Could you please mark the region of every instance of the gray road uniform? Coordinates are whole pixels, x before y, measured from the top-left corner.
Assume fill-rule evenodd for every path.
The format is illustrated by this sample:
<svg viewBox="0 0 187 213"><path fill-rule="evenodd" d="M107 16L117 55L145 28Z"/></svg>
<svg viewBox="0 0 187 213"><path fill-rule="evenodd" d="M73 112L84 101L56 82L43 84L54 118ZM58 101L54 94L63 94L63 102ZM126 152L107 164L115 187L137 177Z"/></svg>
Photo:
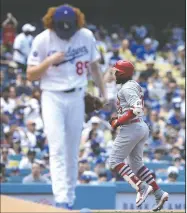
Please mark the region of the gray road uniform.
<svg viewBox="0 0 187 213"><path fill-rule="evenodd" d="M122 85L121 89L118 91L117 98L117 109L118 117L120 117L126 113L130 109L132 109L134 114L138 115L126 124L120 126L120 130L114 142L113 147L109 161L110 163L110 167L113 168L117 165L122 162L126 159L133 172L136 174L143 165L143 160L142 162L144 143L147 141L149 133L149 129L146 123L143 121L142 116L144 115L143 110L143 94L142 90L140 86L137 82L133 80L129 80L129 81Z"/></svg>

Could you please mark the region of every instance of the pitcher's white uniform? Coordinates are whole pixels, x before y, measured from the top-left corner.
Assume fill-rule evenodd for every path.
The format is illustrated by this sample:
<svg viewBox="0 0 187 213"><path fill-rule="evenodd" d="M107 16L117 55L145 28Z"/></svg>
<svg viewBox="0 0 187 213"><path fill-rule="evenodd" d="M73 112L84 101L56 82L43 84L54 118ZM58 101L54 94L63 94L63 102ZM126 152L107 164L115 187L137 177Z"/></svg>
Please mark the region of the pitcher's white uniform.
<svg viewBox="0 0 187 213"><path fill-rule="evenodd" d="M149 130L147 125L142 118L143 114L132 119L138 121L134 123L125 124L120 127L120 131L115 140L112 152L110 158L110 162L111 166L117 165L125 160L128 156L128 163L135 175L139 169L144 165L142 160L143 156L143 150L144 144L148 138ZM120 117L124 114L129 110L136 106L143 106L143 94L142 90L140 86L135 80L130 80L123 84L117 95L118 99L117 104L118 117Z"/></svg>
<svg viewBox="0 0 187 213"><path fill-rule="evenodd" d="M87 29L83 28L75 33L70 39L69 41L58 38L54 32L47 29L38 35L33 42L31 53L28 59L28 65L37 65L43 61L46 57L55 52L65 52L65 57L62 63L57 66L51 66L41 78L42 100L41 99L43 120L44 120L45 131L47 135L50 153L50 167L52 182L52 187L56 203L66 202L72 205L75 198L75 189L77 178L77 163L81 133L84 119L84 94L87 83L87 71L90 62L93 62L101 58L96 48L95 39L91 31Z"/></svg>

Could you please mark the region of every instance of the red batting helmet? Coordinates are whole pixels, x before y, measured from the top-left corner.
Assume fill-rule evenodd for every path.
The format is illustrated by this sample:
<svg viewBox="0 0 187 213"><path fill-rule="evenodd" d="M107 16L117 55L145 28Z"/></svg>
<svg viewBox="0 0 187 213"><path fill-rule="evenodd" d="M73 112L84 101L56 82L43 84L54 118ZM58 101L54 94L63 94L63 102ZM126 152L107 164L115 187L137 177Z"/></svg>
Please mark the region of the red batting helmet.
<svg viewBox="0 0 187 213"><path fill-rule="evenodd" d="M119 72L116 73L119 77L124 78L132 77L134 72L134 66L131 62L123 60L118 60L120 61L117 61L113 68Z"/></svg>

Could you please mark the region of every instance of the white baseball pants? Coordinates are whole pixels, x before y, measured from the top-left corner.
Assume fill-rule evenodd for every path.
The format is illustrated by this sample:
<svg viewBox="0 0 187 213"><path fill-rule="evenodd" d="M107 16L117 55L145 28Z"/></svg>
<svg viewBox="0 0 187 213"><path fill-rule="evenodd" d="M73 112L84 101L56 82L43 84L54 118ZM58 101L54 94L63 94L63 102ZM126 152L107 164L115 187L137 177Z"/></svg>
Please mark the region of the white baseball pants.
<svg viewBox="0 0 187 213"><path fill-rule="evenodd" d="M73 205L75 198L75 189L77 180L78 168L78 157L81 134L84 120L84 113L85 109L84 100L84 89L80 90L78 88L75 92L67 93L56 91L42 91L42 113L44 124L45 132L47 136L49 146L50 164L50 169L52 184L52 188L55 200L55 202L61 203L62 202L66 202L70 205Z"/></svg>

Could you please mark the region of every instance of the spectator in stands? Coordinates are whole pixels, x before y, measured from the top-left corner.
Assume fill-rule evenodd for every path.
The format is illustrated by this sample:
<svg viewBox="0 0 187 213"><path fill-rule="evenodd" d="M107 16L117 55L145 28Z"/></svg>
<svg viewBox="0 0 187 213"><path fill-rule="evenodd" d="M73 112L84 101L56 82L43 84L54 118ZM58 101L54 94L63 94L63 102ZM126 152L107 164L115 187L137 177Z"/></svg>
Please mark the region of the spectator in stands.
<svg viewBox="0 0 187 213"><path fill-rule="evenodd" d="M5 89L3 88L6 88L8 85L8 83L5 78L5 70L1 69L0 72L0 85L1 91Z"/></svg>
<svg viewBox="0 0 187 213"><path fill-rule="evenodd" d="M22 154L21 139L19 133L15 131L14 133L13 131L12 140L12 148L10 148L11 152L11 155L17 155Z"/></svg>
<svg viewBox="0 0 187 213"><path fill-rule="evenodd" d="M112 130L111 133L111 139L107 141L106 142L106 156L110 156L112 149L113 144L117 134L119 132L119 128L115 130Z"/></svg>
<svg viewBox="0 0 187 213"><path fill-rule="evenodd" d="M166 73L166 75L168 82L175 80L174 79L173 74L171 70L168 70Z"/></svg>
<svg viewBox="0 0 187 213"><path fill-rule="evenodd" d="M37 143L36 132L36 125L34 121L30 120L28 120L27 123L27 128L25 133L27 138L27 147L32 148L36 147Z"/></svg>
<svg viewBox="0 0 187 213"><path fill-rule="evenodd" d="M111 116L111 112L112 114L115 110L116 112L116 102L117 90L116 80L113 72L111 67L108 67L106 71L103 76L103 79L105 83L106 91L108 100L108 104L105 105L99 113L100 117L102 117L102 123L106 126L109 126L106 128L111 129L110 125L106 125L106 121L105 124L104 123L104 121L109 120Z"/></svg>
<svg viewBox="0 0 187 213"><path fill-rule="evenodd" d="M185 139L185 134L186 130L185 132L186 128L186 122L184 121L186 121L184 117L183 120L182 118L180 122L181 126L181 127L178 133L179 136L182 140L183 141L181 145L184 145Z"/></svg>
<svg viewBox="0 0 187 213"><path fill-rule="evenodd" d="M159 125L159 113L156 111L151 111L150 114L150 118L149 122L152 128L154 128L155 125Z"/></svg>
<svg viewBox="0 0 187 213"><path fill-rule="evenodd" d="M154 59L150 58L147 58L145 62L146 66L146 70L142 71L140 75L141 75L141 78L142 76L145 80L145 81L149 80L147 79L151 77L157 72L158 72L154 67L155 62Z"/></svg>
<svg viewBox="0 0 187 213"><path fill-rule="evenodd" d="M120 46L121 43L118 33L115 32L111 34L111 50L112 48L113 44L115 46Z"/></svg>
<svg viewBox="0 0 187 213"><path fill-rule="evenodd" d="M172 39L176 40L177 45L180 46L178 45L183 45L184 43L184 29L177 24L174 24L176 25L172 28L171 33L172 31L171 38Z"/></svg>
<svg viewBox="0 0 187 213"><path fill-rule="evenodd" d="M142 49L143 47L142 43L142 39L141 39L135 35L134 36L134 32L130 32L133 34L130 36L130 49L132 53L136 58L137 60L136 53L138 49Z"/></svg>
<svg viewBox="0 0 187 213"><path fill-rule="evenodd" d="M135 58L132 54L131 50L129 48L129 40L125 39L122 41L121 49L120 47L119 54L123 60L127 60L133 62L135 62Z"/></svg>
<svg viewBox="0 0 187 213"><path fill-rule="evenodd" d="M79 162L79 167L83 169L79 169L81 170L88 171L90 170L90 165L88 160L86 159L81 159Z"/></svg>
<svg viewBox="0 0 187 213"><path fill-rule="evenodd" d="M43 122L41 116L40 97L41 99L41 90L38 88L34 88L32 91L32 95L30 101L29 99L25 105L24 114L25 120L31 120L35 122L36 126L36 130L40 130L43 129Z"/></svg>
<svg viewBox="0 0 187 213"><path fill-rule="evenodd" d="M181 112L181 107L179 103L178 103L174 105L174 110L173 112L169 117L167 122L171 124L172 126L177 128L180 129Z"/></svg>
<svg viewBox="0 0 187 213"><path fill-rule="evenodd" d="M27 154L27 156L24 156L21 160L19 165L19 169L31 169L32 167L32 163L33 165L36 155L36 151L34 149L30 149Z"/></svg>
<svg viewBox="0 0 187 213"><path fill-rule="evenodd" d="M168 103L171 103L173 98L179 97L180 95L180 91L177 84L176 80L171 80L168 85L167 91L166 94L166 99Z"/></svg>
<svg viewBox="0 0 187 213"><path fill-rule="evenodd" d="M181 151L179 147L175 146L173 146L170 150L169 156L170 154L170 156L173 160L180 157L181 155Z"/></svg>
<svg viewBox="0 0 187 213"><path fill-rule="evenodd" d="M177 168L173 166L170 166L167 171L168 175L167 180L164 182L169 183L173 183L177 182L177 177L178 179L179 172Z"/></svg>
<svg viewBox="0 0 187 213"><path fill-rule="evenodd" d="M49 169L49 153L45 153L42 158L43 164L45 169Z"/></svg>
<svg viewBox="0 0 187 213"><path fill-rule="evenodd" d="M80 176L79 183L82 184L89 184L91 182L92 178L92 176L86 173L86 171Z"/></svg>
<svg viewBox="0 0 187 213"><path fill-rule="evenodd" d="M96 31L95 33L96 43L98 50L103 54L105 54L107 51L107 47L105 41L105 33L101 31Z"/></svg>
<svg viewBox="0 0 187 213"><path fill-rule="evenodd" d="M8 130L10 130L9 127L5 126L7 127L4 127L4 131L2 135L3 141L2 139L2 144L4 144L10 146L12 143L12 135L11 131ZM3 124L1 127L3 128Z"/></svg>
<svg viewBox="0 0 187 213"><path fill-rule="evenodd" d="M162 146L163 144L163 142L161 136L160 128L158 124L157 124L152 127L152 131L151 138L150 147L156 149L154 148L158 148ZM159 151L154 153L156 154L155 158L156 156L155 160L159 160L156 158L158 157L160 153Z"/></svg>
<svg viewBox="0 0 187 213"><path fill-rule="evenodd" d="M105 42L105 32L99 31L95 31L94 33L96 40L96 45L98 50L100 54L100 62L102 71L104 71L105 57L105 55L107 51L107 46Z"/></svg>
<svg viewBox="0 0 187 213"><path fill-rule="evenodd" d="M148 32L147 28L143 25L142 24L138 24L134 26L137 37L141 38L142 39L146 37L144 36L146 36Z"/></svg>
<svg viewBox="0 0 187 213"><path fill-rule="evenodd" d="M102 183L107 182L107 173L105 169L104 170L100 170L99 174L98 175L98 183Z"/></svg>
<svg viewBox="0 0 187 213"><path fill-rule="evenodd" d="M92 141L91 144L91 149L89 155L88 153L88 158L90 162L97 162L98 160L106 158L107 154L106 156L106 150L99 145L101 144L96 141Z"/></svg>
<svg viewBox="0 0 187 213"><path fill-rule="evenodd" d="M143 162L147 163L150 162L151 162L151 161L148 149L145 149L143 153Z"/></svg>
<svg viewBox="0 0 187 213"><path fill-rule="evenodd" d="M157 71L156 71L153 76L148 79L148 85L147 87L149 95L150 107L155 110L159 112L162 106L161 105L163 102L165 95L166 92L165 91L163 83Z"/></svg>
<svg viewBox="0 0 187 213"><path fill-rule="evenodd" d="M10 91L9 87L8 87L4 88L4 89L2 93L1 102L1 106L2 112L8 115L11 115L13 112L16 106L15 100L11 99L10 96Z"/></svg>
<svg viewBox="0 0 187 213"><path fill-rule="evenodd" d="M156 59L154 58L156 58L156 54L154 49L153 51L152 44L152 40L149 38L145 38L143 44L144 44L143 48L141 48L137 49L136 53L137 59L142 60L140 61L144 61L148 58Z"/></svg>
<svg viewBox="0 0 187 213"><path fill-rule="evenodd" d="M7 13L7 17L5 21L2 24L3 30L2 28L3 32L3 43L4 45L8 45L10 47L12 46L16 35L16 30L18 23L16 19L11 13Z"/></svg>
<svg viewBox="0 0 187 213"><path fill-rule="evenodd" d="M173 167L174 165L177 169L178 167L179 172L181 170L184 170L184 166L185 166L182 161L182 158L179 156L173 159Z"/></svg>
<svg viewBox="0 0 187 213"><path fill-rule="evenodd" d="M120 46L117 44L113 44L112 49L112 55L109 59L109 64L107 64L111 67L113 67L117 61L122 60L122 58L119 54L119 50Z"/></svg>
<svg viewBox="0 0 187 213"><path fill-rule="evenodd" d="M0 106L0 115L1 119L0 132L0 142L1 144L5 144L6 142L6 138L5 138L6 136L5 127L7 127L9 131L8 123L9 125L9 119L8 115L6 115L3 111L1 107L1 104Z"/></svg>
<svg viewBox="0 0 187 213"><path fill-rule="evenodd" d="M5 148L5 147L1 149L1 161L0 162L6 166L7 168L9 164L9 156L8 158L9 153L8 148Z"/></svg>
<svg viewBox="0 0 187 213"><path fill-rule="evenodd" d="M16 88L17 96L31 96L32 92L32 87L30 82L28 81L27 80L25 75L19 75L19 85L18 83Z"/></svg>
<svg viewBox="0 0 187 213"><path fill-rule="evenodd" d="M12 116L10 120L11 123L16 125L20 127L21 127L20 129L19 127L20 131L22 128L23 127L25 127L24 114L24 106L20 105L16 105L18 106L16 107Z"/></svg>
<svg viewBox="0 0 187 213"><path fill-rule="evenodd" d="M177 56L175 62L174 60L174 64L177 68L178 69L179 69L183 77L185 77L186 73L185 72L185 47L184 45L180 45L179 47L178 45L177 52Z"/></svg>
<svg viewBox="0 0 187 213"><path fill-rule="evenodd" d="M91 170L86 168L88 167L85 166L88 161L85 159L86 160L81 160L79 161L78 172L78 178L79 180L84 171L89 170L87 171Z"/></svg>
<svg viewBox="0 0 187 213"><path fill-rule="evenodd" d="M95 116L93 116L88 122L88 127L83 130L82 135L82 144L83 144L87 143L85 142L89 140L89 136L91 131L95 131L97 135L96 134L96 138L97 142L101 143L104 142L104 134L102 130L100 128L100 123L101 121L99 117Z"/></svg>
<svg viewBox="0 0 187 213"><path fill-rule="evenodd" d="M186 106L185 108L186 105L186 101L185 103L186 99L185 101L186 97L186 94L185 89L181 89L180 93L181 103L180 105L181 109L182 119L185 118L185 112Z"/></svg>
<svg viewBox="0 0 187 213"><path fill-rule="evenodd" d="M164 159L164 150L162 149L156 149L154 152L154 160L153 158L152 162L158 163Z"/></svg>
<svg viewBox="0 0 187 213"><path fill-rule="evenodd" d="M9 97L10 99L15 101L16 103L16 98L17 96L16 91L16 87L14 86L10 86L9 89Z"/></svg>
<svg viewBox="0 0 187 213"><path fill-rule="evenodd" d="M100 157L100 158L97 159L95 163L94 171L97 175L98 177L99 175L99 173L105 169L105 167L106 159Z"/></svg>
<svg viewBox="0 0 187 213"><path fill-rule="evenodd" d="M6 165L1 162L0 163L0 183L2 183L7 182L7 178L5 176L5 168L6 170L5 166Z"/></svg>
<svg viewBox="0 0 187 213"><path fill-rule="evenodd" d="M50 182L47 178L42 176L41 173L41 169L39 164L37 163L33 163L32 166L32 170L31 174L27 176L23 179L23 183L26 184L42 183L46 183L49 184Z"/></svg>
<svg viewBox="0 0 187 213"><path fill-rule="evenodd" d="M14 41L13 48L14 48L13 59L18 65L19 68L22 69L23 72L25 72L26 68L27 58L30 52L31 46L33 39L33 35L32 37L33 32L37 29L35 27L28 23L24 25L23 25L22 29L22 33L21 33L18 35L16 37Z"/></svg>

